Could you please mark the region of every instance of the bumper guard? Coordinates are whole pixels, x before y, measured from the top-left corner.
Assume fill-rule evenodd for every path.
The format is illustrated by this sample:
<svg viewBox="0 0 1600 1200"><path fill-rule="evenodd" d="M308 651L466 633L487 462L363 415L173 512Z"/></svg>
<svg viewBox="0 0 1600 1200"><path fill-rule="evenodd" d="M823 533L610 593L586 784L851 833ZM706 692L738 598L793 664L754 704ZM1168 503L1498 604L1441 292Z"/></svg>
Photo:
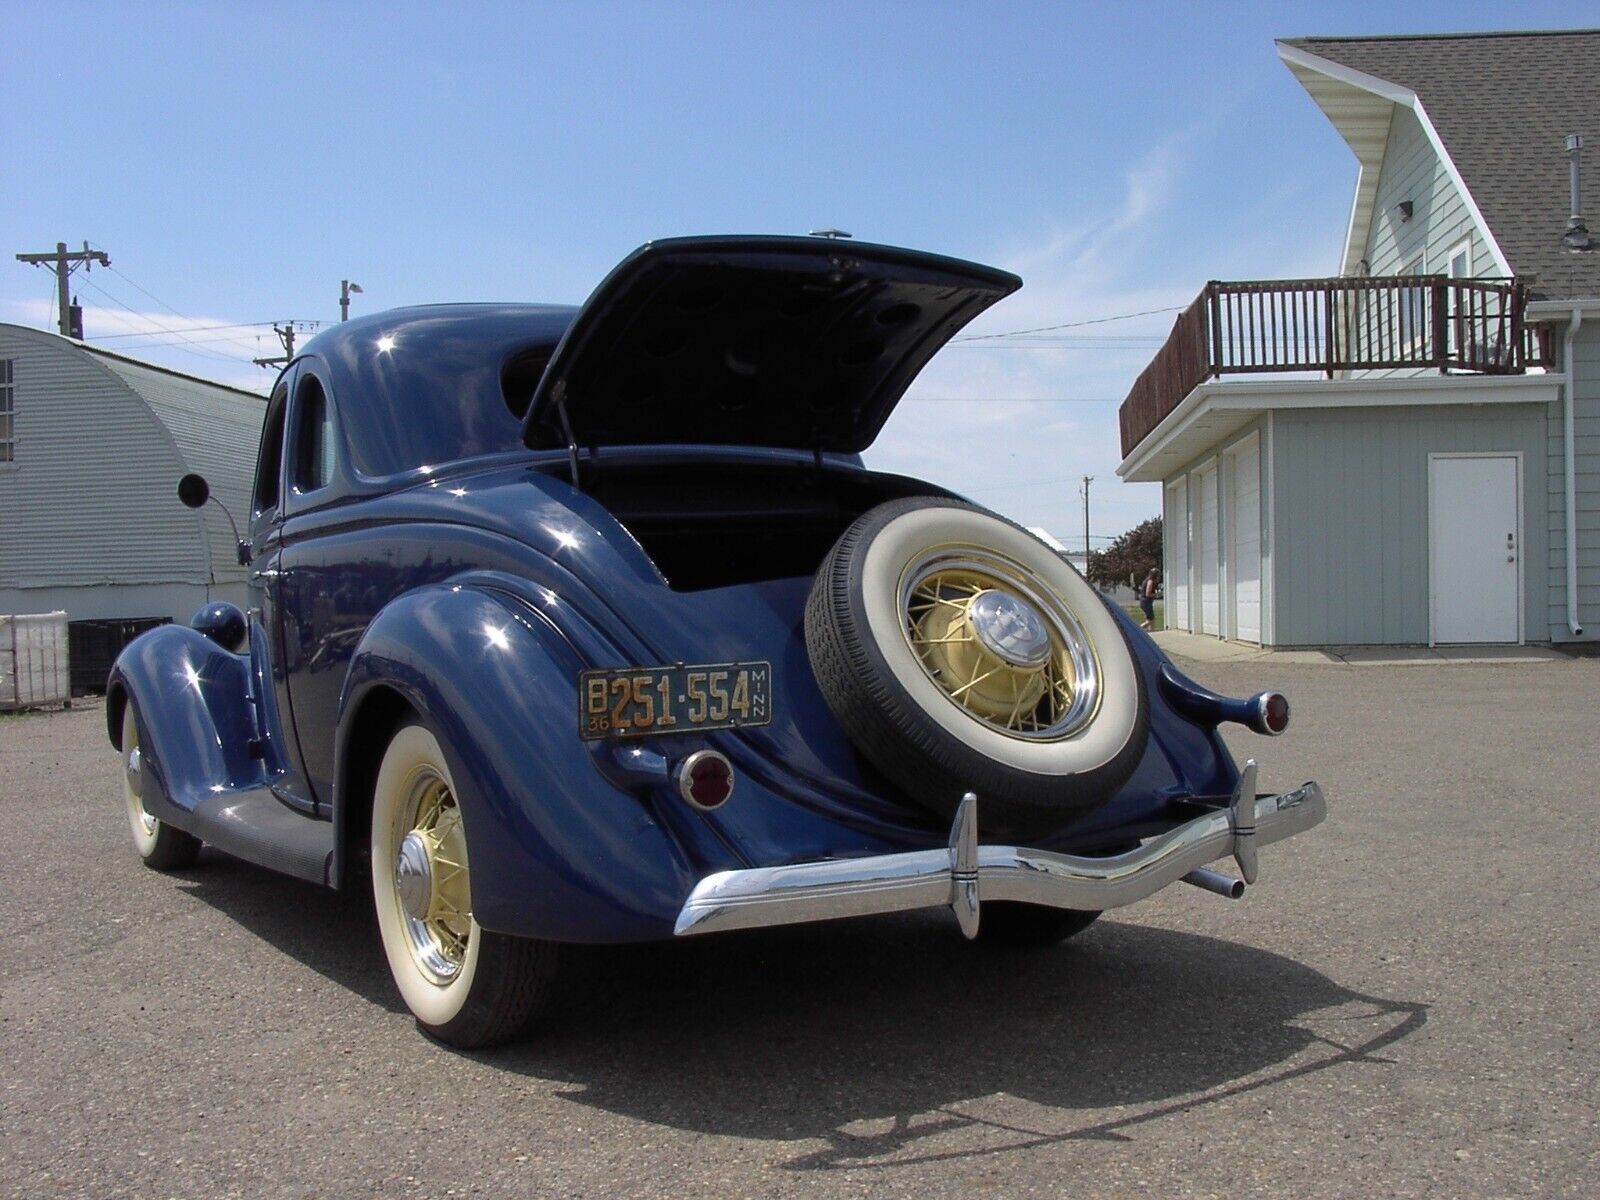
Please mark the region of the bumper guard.
<svg viewBox="0 0 1600 1200"><path fill-rule="evenodd" d="M948 850L933 850L720 872L700 880L683 905L674 929L679 936L942 906L952 907L967 938L978 934L981 900L1016 901L1079 910L1103 910L1134 903L1179 880L1237 899L1258 877L1258 848L1313 828L1326 817L1326 801L1314 781L1282 795L1256 796L1257 765L1247 761L1230 804L1195 818L1118 856L1094 858L1005 845L980 845L977 840L977 796L967 792L955 814ZM1236 860L1242 882L1207 868L1206 864L1230 855Z"/></svg>

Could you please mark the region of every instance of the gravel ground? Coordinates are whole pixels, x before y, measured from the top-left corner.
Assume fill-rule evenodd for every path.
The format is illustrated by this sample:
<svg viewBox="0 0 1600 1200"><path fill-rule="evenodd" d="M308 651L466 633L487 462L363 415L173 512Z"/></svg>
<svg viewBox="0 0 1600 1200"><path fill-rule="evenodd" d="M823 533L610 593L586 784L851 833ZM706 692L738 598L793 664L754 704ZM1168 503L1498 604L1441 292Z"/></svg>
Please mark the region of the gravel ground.
<svg viewBox="0 0 1600 1200"><path fill-rule="evenodd" d="M17 1196L826 1196L1592 1196L1600 1192L1596 791L1600 661L1373 669L1196 664L1202 682L1236 694L1278 684L1296 700L1296 727L1283 739L1229 738L1262 761L1264 788L1322 780L1333 811L1322 829L1263 852L1262 884L1238 905L1177 886L1050 951L998 953L966 945L942 913L581 953L564 1013L542 1037L489 1054L457 1054L424 1040L398 1005L363 905L208 852L197 869L166 877L140 867L131 849L99 706L0 720L0 860L11 916L0 928L1 1193Z"/></svg>

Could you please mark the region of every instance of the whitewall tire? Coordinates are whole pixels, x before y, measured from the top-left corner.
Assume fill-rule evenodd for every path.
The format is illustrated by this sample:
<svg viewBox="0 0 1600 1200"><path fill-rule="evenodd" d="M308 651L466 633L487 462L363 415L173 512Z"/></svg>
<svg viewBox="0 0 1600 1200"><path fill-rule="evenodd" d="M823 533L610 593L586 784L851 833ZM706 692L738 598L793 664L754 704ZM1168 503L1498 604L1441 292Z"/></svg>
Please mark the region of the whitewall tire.
<svg viewBox="0 0 1600 1200"><path fill-rule="evenodd" d="M144 798L147 790L156 786L150 776L145 762L135 703L129 696L124 703L119 751L121 760L124 800L135 847L145 865L161 871L184 869L194 864L201 848L201 840L152 816L145 807Z"/></svg>
<svg viewBox="0 0 1600 1200"><path fill-rule="evenodd" d="M441 745L429 727L415 721L401 726L387 745L374 786L370 838L372 884L377 922L387 961L400 994L421 1027L439 1040L464 1048L491 1045L519 1034L548 1003L558 962L557 946L483 931L472 915L470 862L467 853L466 814Z"/></svg>
<svg viewBox="0 0 1600 1200"><path fill-rule="evenodd" d="M965 790L978 793L980 818L989 831L1050 832L1062 829L1113 795L1136 767L1147 742L1149 717L1145 683L1122 623L1072 566L1026 531L996 515L953 499L913 498L881 504L858 519L840 538L816 575L806 610L806 644L822 694L865 757L917 802L951 818Z"/></svg>

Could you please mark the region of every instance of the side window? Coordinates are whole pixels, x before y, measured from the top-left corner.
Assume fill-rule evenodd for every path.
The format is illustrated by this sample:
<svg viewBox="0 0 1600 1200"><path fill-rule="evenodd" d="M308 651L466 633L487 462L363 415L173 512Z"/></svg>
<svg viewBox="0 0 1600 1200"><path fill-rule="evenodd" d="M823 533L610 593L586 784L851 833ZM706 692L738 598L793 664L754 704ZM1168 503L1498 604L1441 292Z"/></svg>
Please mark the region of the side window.
<svg viewBox="0 0 1600 1200"><path fill-rule="evenodd" d="M0 463L13 462L15 457L15 393L13 360L0 358Z"/></svg>
<svg viewBox="0 0 1600 1200"><path fill-rule="evenodd" d="M279 482L284 426L287 404L287 384L280 381L270 397L263 427L254 492L254 513L259 516L276 508L279 501Z"/></svg>
<svg viewBox="0 0 1600 1200"><path fill-rule="evenodd" d="M292 482L297 492L309 493L326 486L333 479L335 442L331 409L321 383L314 375L306 374L298 385L296 426L292 466Z"/></svg>

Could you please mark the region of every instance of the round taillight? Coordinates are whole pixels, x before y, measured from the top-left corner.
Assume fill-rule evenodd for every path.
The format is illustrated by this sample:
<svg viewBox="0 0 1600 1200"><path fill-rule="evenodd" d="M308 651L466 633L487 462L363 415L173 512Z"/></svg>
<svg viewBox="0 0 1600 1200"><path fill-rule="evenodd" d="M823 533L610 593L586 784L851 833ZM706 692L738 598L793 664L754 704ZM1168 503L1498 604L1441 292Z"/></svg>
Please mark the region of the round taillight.
<svg viewBox="0 0 1600 1200"><path fill-rule="evenodd" d="M703 811L710 811L722 805L731 795L734 785L734 773L731 765L725 756L715 750L700 750L690 755L680 763L676 773L678 792L690 806Z"/></svg>
<svg viewBox="0 0 1600 1200"><path fill-rule="evenodd" d="M1288 700L1281 692L1264 692L1258 699L1258 710L1260 717L1261 731L1273 736L1281 735L1288 728L1290 720L1290 706Z"/></svg>

